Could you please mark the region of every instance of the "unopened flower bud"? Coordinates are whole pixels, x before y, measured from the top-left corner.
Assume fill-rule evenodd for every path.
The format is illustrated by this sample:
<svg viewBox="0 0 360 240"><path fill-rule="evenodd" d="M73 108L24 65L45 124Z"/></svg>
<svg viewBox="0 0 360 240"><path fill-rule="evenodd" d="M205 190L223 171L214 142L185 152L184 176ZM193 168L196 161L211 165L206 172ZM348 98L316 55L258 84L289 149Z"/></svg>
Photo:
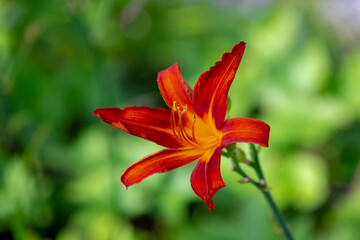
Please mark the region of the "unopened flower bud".
<svg viewBox="0 0 360 240"><path fill-rule="evenodd" d="M251 160L247 159L245 160L245 164L250 165L254 164L253 163Z"/></svg>
<svg viewBox="0 0 360 240"><path fill-rule="evenodd" d="M241 183L246 183L250 182L250 178L248 177L244 177L244 178L239 180L238 182Z"/></svg>
<svg viewBox="0 0 360 240"><path fill-rule="evenodd" d="M259 183L261 186L265 186L266 183L264 179L260 179L259 182Z"/></svg>
<svg viewBox="0 0 360 240"><path fill-rule="evenodd" d="M232 104L230 97L228 97L227 100L227 116L229 114Z"/></svg>
<svg viewBox="0 0 360 240"><path fill-rule="evenodd" d="M234 152L236 149L236 143L233 143L226 146L226 147L228 155L228 156L232 157L230 156L233 156Z"/></svg>
<svg viewBox="0 0 360 240"><path fill-rule="evenodd" d="M244 151L238 148L236 148L234 154L235 159L239 162L246 162L246 156Z"/></svg>

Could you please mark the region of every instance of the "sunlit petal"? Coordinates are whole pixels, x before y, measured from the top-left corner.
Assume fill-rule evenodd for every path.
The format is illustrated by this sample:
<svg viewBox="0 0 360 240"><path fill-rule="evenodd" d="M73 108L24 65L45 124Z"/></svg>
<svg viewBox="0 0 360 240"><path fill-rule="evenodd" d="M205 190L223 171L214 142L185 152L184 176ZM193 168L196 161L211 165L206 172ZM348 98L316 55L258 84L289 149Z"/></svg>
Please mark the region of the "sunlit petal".
<svg viewBox="0 0 360 240"><path fill-rule="evenodd" d="M203 152L197 149L180 150L176 149L166 149L147 156L139 160L134 163L128 168L125 171L122 175L121 178L122 183L127 187L140 182L144 179L156 173L166 172L185 165L199 158L203 153Z"/></svg>
<svg viewBox="0 0 360 240"><path fill-rule="evenodd" d="M253 143L258 144L264 147L268 147L269 134L270 128L267 124L261 121L255 119L247 118L233 118L226 121L222 129L223 134L222 141L222 147L232 143L237 142L242 142Z"/></svg>
<svg viewBox="0 0 360 240"><path fill-rule="evenodd" d="M216 127L220 128L224 121L227 109L227 98L229 89L234 78L243 55L246 43L244 42L239 42L232 50L232 51L224 54L221 61L217 62L209 71L203 73L200 77L194 88L194 96L193 100L195 108L199 115L202 116L206 113L209 112L215 120Z"/></svg>
<svg viewBox="0 0 360 240"><path fill-rule="evenodd" d="M176 101L178 105L182 107L187 106L187 112L193 113L192 101L192 97L193 91L186 81L183 78L181 74L181 69L177 63L165 70L159 72L157 80L160 91L163 98L169 108L172 109L174 101Z"/></svg>
<svg viewBox="0 0 360 240"><path fill-rule="evenodd" d="M214 194L221 188L226 186L221 176L220 170L220 166L221 148L217 148L215 149L211 149L206 152L200 159L192 173L191 178L191 184L194 191L199 197L205 201L209 210L211 211L215 205L212 200Z"/></svg>
<svg viewBox="0 0 360 240"><path fill-rule="evenodd" d="M117 108L110 108L98 109L94 111L95 115L105 122L114 126L128 133L154 142L162 146L173 148L181 147L182 143L174 136L171 126L171 112L172 111L160 108L138 107L128 107L123 109Z"/></svg>

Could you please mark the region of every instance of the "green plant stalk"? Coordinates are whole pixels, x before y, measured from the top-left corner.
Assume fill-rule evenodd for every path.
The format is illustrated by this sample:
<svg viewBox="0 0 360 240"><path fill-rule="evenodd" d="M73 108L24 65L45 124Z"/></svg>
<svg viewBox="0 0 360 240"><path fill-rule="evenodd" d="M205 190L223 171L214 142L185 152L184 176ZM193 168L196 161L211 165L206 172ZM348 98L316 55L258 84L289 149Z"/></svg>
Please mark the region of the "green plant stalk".
<svg viewBox="0 0 360 240"><path fill-rule="evenodd" d="M247 181L253 184L262 193L278 224L281 228L283 233L287 240L293 240L291 233L288 228L287 224L280 210L277 206L272 197L270 193L263 174L259 161L258 157L258 153L254 145L250 144L251 153L253 158L253 163L249 166L253 167L260 181L258 182L249 177L241 168L237 160L234 155L235 154L228 155L232 160L234 166L234 170L238 173L243 177L247 179Z"/></svg>
<svg viewBox="0 0 360 240"><path fill-rule="evenodd" d="M287 240L292 240L293 238L286 222L286 221L281 212L277 206L270 193L267 186L264 175L261 168L258 156L258 152L254 144L250 144L250 148L252 156L254 161L253 168L255 169L256 173L260 180L262 179L263 180L265 184L261 186L261 189L257 186L260 191L261 191L274 215L274 216L282 230Z"/></svg>
<svg viewBox="0 0 360 240"><path fill-rule="evenodd" d="M275 203L269 191L261 191L267 202L278 224L281 228L283 233L287 240L293 240L293 238L290 231L289 230L286 222L281 212Z"/></svg>

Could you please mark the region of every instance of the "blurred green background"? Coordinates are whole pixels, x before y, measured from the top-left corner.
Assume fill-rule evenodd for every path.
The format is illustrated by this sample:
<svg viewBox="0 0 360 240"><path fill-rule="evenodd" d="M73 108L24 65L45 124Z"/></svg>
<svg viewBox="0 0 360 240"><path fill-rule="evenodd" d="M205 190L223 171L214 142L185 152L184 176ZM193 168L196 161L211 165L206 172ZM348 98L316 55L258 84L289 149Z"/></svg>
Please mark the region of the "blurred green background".
<svg viewBox="0 0 360 240"><path fill-rule="evenodd" d="M360 177L359 173L360 143L360 0L283 1L271 0L130 0L105 0L99 1L77 0L1 0L0 5L0 239L55 239L62 240L91 239L164 239L168 240L187 239L213 240L254 239L280 239L266 203L259 192L251 186L237 183L238 176L230 170L230 160L222 158L222 174L227 187L220 190L213 198L216 206L211 213L190 188L190 175L194 164L163 174L157 174L126 190L119 180L122 172L134 161L159 149L157 145L129 135L100 121L91 112L97 108L139 105L166 107L156 85L157 73L178 61L184 77L193 86L201 73L207 70L239 41L248 42L245 54L230 92L232 103L231 116L255 117L271 125L270 147L261 151L260 158L274 197L285 215L296 239L360 239Z"/></svg>

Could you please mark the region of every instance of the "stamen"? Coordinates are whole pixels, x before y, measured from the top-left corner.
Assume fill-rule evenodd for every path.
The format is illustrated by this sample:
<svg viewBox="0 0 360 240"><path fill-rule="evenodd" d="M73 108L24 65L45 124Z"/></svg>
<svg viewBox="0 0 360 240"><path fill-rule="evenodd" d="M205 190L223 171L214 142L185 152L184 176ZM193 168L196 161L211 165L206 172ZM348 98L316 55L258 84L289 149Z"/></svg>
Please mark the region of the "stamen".
<svg viewBox="0 0 360 240"><path fill-rule="evenodd" d="M193 141L195 141L196 143L195 133L194 129L195 130L196 115L194 115L192 127L192 135Z"/></svg>
<svg viewBox="0 0 360 240"><path fill-rule="evenodd" d="M182 112L181 113L182 116L183 112L184 114L187 108L187 105L184 106L186 107L184 107Z"/></svg>
<svg viewBox="0 0 360 240"><path fill-rule="evenodd" d="M179 134L182 136L183 140L184 140L190 144L191 144L191 139L189 139L188 134L187 134L185 129L182 124L182 119L181 119L184 112L186 112L183 110L186 110L186 104L184 108L180 113L180 109L178 112L179 118Z"/></svg>
<svg viewBox="0 0 360 240"><path fill-rule="evenodd" d="M183 114L185 113L187 109L187 105L186 104L182 110L181 110L176 101L173 101L173 106L171 110L171 126L174 136L180 140L182 140L192 145L195 141L196 143L194 126L195 124L196 118L195 114L194 117L192 127L192 136L190 136L187 132L185 127L183 126L182 119ZM178 121L176 121L176 120L176 115L177 113Z"/></svg>
<svg viewBox="0 0 360 240"><path fill-rule="evenodd" d="M173 103L173 106L171 114L171 126L173 133L176 138L179 138L177 134L176 133L175 128L177 128L176 122L175 119L175 112L177 109L177 104L175 100Z"/></svg>

